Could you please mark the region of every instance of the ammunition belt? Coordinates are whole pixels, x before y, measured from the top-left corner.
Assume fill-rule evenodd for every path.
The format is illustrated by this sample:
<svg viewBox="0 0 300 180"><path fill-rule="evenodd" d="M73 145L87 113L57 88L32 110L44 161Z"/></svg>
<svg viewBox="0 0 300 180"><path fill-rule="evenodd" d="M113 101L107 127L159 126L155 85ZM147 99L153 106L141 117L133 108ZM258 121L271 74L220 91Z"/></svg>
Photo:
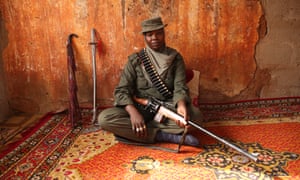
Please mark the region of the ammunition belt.
<svg viewBox="0 0 300 180"><path fill-rule="evenodd" d="M172 92L169 90L165 84L161 79L155 68L151 62L146 52L146 51L145 47L141 52L137 54L139 58L142 62L145 68L145 69L149 76L151 81L153 84L162 95L167 98L172 98L173 96Z"/></svg>

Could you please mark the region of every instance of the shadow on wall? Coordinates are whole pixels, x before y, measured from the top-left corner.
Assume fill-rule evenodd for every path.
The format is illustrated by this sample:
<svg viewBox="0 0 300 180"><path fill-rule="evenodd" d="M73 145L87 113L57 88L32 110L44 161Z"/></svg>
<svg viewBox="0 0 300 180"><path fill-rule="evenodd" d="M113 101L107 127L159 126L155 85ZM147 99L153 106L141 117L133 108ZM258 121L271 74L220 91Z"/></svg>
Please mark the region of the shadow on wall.
<svg viewBox="0 0 300 180"><path fill-rule="evenodd" d="M0 122L1 122L8 118L11 113L11 110L10 110L8 101L7 96L5 83L4 79L5 79L3 71L4 66L3 61L3 57L2 55L4 50L8 43L8 32L6 31L4 22L1 16L0 17L0 40L1 38L0 45L0 54L1 52L0 61Z"/></svg>

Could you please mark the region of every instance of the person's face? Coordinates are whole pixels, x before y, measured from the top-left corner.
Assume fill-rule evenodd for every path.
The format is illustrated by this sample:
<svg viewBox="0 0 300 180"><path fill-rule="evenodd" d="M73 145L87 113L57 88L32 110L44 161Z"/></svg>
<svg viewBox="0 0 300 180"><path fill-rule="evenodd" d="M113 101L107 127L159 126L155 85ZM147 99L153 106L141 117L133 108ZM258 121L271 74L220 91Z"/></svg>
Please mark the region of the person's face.
<svg viewBox="0 0 300 180"><path fill-rule="evenodd" d="M149 47L155 51L159 51L161 48L165 46L165 35L163 27L162 29L155 30L153 31L147 32L144 34L146 43Z"/></svg>

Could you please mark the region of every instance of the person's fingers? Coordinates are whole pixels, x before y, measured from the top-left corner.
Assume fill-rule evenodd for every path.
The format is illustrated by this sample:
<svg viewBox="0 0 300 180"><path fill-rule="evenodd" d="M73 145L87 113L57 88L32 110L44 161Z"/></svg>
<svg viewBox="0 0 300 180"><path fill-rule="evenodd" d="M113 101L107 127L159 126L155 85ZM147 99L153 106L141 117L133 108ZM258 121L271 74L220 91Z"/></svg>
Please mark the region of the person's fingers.
<svg viewBox="0 0 300 180"><path fill-rule="evenodd" d="M147 132L147 129L145 124L137 128L136 129L136 130L139 136L146 136Z"/></svg>
<svg viewBox="0 0 300 180"><path fill-rule="evenodd" d="M138 124L134 124L132 127L133 132L136 134L138 135L136 136L146 136L147 134L147 129L145 124L144 123L143 121L142 123Z"/></svg>

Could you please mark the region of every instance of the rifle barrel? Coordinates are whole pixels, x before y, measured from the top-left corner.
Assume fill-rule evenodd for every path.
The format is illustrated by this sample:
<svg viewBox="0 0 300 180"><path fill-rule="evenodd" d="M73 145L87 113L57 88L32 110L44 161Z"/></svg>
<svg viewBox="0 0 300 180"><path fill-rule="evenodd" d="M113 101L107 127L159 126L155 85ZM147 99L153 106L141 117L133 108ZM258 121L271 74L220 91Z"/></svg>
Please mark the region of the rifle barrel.
<svg viewBox="0 0 300 180"><path fill-rule="evenodd" d="M235 145L218 136L203 128L195 123L191 121L189 121L188 124L189 124L205 133L221 142L230 147L234 149L244 155L256 162L257 160L257 156L255 156L247 152Z"/></svg>

